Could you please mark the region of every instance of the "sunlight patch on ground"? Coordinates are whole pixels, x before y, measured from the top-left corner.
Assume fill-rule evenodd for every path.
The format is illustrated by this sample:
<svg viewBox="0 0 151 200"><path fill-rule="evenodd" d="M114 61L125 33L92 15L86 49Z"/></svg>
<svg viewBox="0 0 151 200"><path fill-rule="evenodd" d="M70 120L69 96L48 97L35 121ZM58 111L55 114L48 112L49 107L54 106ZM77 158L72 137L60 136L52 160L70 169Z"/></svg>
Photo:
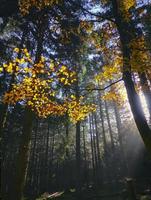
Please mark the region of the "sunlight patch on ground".
<svg viewBox="0 0 151 200"><path fill-rule="evenodd" d="M65 192L63 191L61 192L57 192L50 194L46 192L47 193L42 194L40 198L36 199L39 200L52 199L59 197Z"/></svg>

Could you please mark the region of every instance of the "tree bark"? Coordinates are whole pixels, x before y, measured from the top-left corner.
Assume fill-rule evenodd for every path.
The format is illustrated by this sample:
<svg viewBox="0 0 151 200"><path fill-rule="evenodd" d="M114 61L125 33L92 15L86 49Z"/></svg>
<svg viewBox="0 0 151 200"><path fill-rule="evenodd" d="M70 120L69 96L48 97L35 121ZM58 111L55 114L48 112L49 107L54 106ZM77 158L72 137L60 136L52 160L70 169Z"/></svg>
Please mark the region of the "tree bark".
<svg viewBox="0 0 151 200"><path fill-rule="evenodd" d="M139 73L140 82L142 91L146 101L147 106L149 113L149 121L151 124L151 92L150 87L149 87L147 78L145 72L141 72L143 73Z"/></svg>
<svg viewBox="0 0 151 200"><path fill-rule="evenodd" d="M135 89L135 87L132 79L131 70L131 64L130 60L131 54L130 45L132 40L134 39L135 29L131 19L127 20L123 17L125 13L123 13L119 7L117 0L112 0L113 13L115 20L116 25L119 33L121 44L123 56L123 78L128 97L128 98L133 115L136 125L138 129L143 140L147 150L151 155L151 131L147 123L142 107L139 96L138 95Z"/></svg>
<svg viewBox="0 0 151 200"><path fill-rule="evenodd" d="M92 127L91 118L89 114L89 129L90 137L91 145L91 149L92 163L93 176L94 184L96 184L96 170L95 165L94 150L93 142Z"/></svg>
<svg viewBox="0 0 151 200"><path fill-rule="evenodd" d="M64 166L64 174L66 178L65 182L64 180L65 190L67 192L69 192L70 184L70 179L69 175L70 177L69 172L70 172L69 161L70 163L69 158L69 145L68 147L69 141L69 121L68 116L66 116L65 131L66 137L65 142L66 140L66 148L65 150L66 154Z"/></svg>
<svg viewBox="0 0 151 200"><path fill-rule="evenodd" d="M83 132L82 130L83 136L83 145L84 159L84 178L85 180L84 181L86 182L86 186L88 187L88 183L89 185L88 180L88 170L87 161L87 157L86 142L85 131L85 127L83 124Z"/></svg>
<svg viewBox="0 0 151 200"><path fill-rule="evenodd" d="M95 126L94 122L94 118L92 113L91 119L92 121L92 126L91 124L92 128L92 137L93 141L92 139L94 150L94 157L95 165L96 179L96 187L98 187L99 183L99 178L98 163L98 158L97 151L96 140L95 129L94 124Z"/></svg>
<svg viewBox="0 0 151 200"><path fill-rule="evenodd" d="M23 195L23 191L25 183L26 176L27 170L28 158L29 148L30 140L32 129L32 123L33 115L32 111L28 108L26 108L25 111L24 122L22 136L22 140L19 149L17 161L16 172L14 183L14 185L12 197L10 200L14 199L17 200L21 200L21 199Z"/></svg>
<svg viewBox="0 0 151 200"><path fill-rule="evenodd" d="M99 143L100 139L98 130L97 121L97 117L95 112L94 116L95 128L96 136L96 140L97 152L98 166L98 179L99 185L102 181L102 169L101 160L100 149L100 145L99 147L100 141Z"/></svg>
<svg viewBox="0 0 151 200"><path fill-rule="evenodd" d="M122 167L124 170L124 176L128 175L128 167L126 159L126 155L125 154L123 142L122 131L122 124L120 116L119 110L115 102L113 104L115 116L116 119L117 129L119 143L121 154L121 161Z"/></svg>
<svg viewBox="0 0 151 200"><path fill-rule="evenodd" d="M34 187L34 179L35 175L36 163L36 148L37 144L38 128L38 124L39 126L38 118L35 123L34 137L32 151L30 158L30 170L28 175L29 177L28 179L30 180L26 183L29 184L29 187L32 188ZM33 193L33 190L32 191ZM32 196L32 193L31 194Z"/></svg>
<svg viewBox="0 0 151 200"><path fill-rule="evenodd" d="M99 92L100 104L99 102L100 112L101 124L102 130L103 142L105 154L107 151L107 144L105 132L104 116L103 111L102 100L100 96L100 94Z"/></svg>
<svg viewBox="0 0 151 200"><path fill-rule="evenodd" d="M81 189L81 150L80 146L81 148L80 135L81 135L80 130L80 123L79 120L76 124L76 173L77 177L76 184L76 191L79 193Z"/></svg>
<svg viewBox="0 0 151 200"><path fill-rule="evenodd" d="M109 130L110 140L111 138L111 143L112 155L115 149L114 141L113 136L111 125L109 114L108 107L108 105L105 99L105 109L107 121L108 126Z"/></svg>

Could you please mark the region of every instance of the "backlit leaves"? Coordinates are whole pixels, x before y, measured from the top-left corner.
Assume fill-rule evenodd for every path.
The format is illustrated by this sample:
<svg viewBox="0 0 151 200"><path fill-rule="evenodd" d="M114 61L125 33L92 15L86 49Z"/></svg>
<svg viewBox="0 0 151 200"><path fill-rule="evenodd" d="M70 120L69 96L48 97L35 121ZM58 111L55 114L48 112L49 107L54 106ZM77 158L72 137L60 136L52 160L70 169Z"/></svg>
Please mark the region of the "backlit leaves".
<svg viewBox="0 0 151 200"><path fill-rule="evenodd" d="M139 37L135 38L137 39L132 40L130 46L132 53L131 60L130 60L132 68L133 71L136 72L142 72L150 69L151 67L151 59L149 51L145 50L146 48L145 40L143 36Z"/></svg>
<svg viewBox="0 0 151 200"><path fill-rule="evenodd" d="M113 64L105 65L104 66L103 65L102 72L97 75L96 74L95 80L101 84L101 85L110 80L114 80L116 77L116 79L120 77L121 75L122 59L121 57L117 56L112 63Z"/></svg>
<svg viewBox="0 0 151 200"><path fill-rule="evenodd" d="M76 72L69 69L67 66L63 65L62 65L58 71L57 73L59 80L60 83L66 86L69 86L75 82L76 82L77 78L76 80Z"/></svg>
<svg viewBox="0 0 151 200"><path fill-rule="evenodd" d="M121 0L123 1L119 0L118 0L119 10L120 10L122 15L125 20L125 21L129 21L130 19L131 14L130 13L130 9L135 6L136 6L136 0Z"/></svg>
<svg viewBox="0 0 151 200"><path fill-rule="evenodd" d="M45 57L41 56L38 62L34 62L31 57L27 49L21 49L15 48L14 51L15 52L14 59L8 63L4 63L0 69L2 69L0 73L4 71L11 75L11 74L15 75L16 79L17 79L17 83L12 85L10 90L6 92L3 97L3 102L11 105L15 105L19 101L22 105L30 107L39 117L45 118L51 115L61 115L68 114L72 122L76 123L78 121L82 120L86 117L88 113L94 111L94 106L86 105L82 102L82 98L78 99L73 95L70 95L65 98L62 96L59 97L59 93L63 88L67 86L69 87L77 81L77 73L65 65L59 63L55 63L50 60L46 59ZM18 54L20 51L20 58L18 58ZM59 87L57 86L59 82Z"/></svg>
<svg viewBox="0 0 151 200"><path fill-rule="evenodd" d="M80 99L76 99L76 97L71 96L72 98L72 100L68 101L67 105L68 109L68 114L72 122L75 123L78 121L84 120L90 112L92 112L96 110L96 108L94 104L88 105L89 104L84 104L82 101L83 98L81 97Z"/></svg>
<svg viewBox="0 0 151 200"><path fill-rule="evenodd" d="M126 101L127 98L126 91L123 84L121 83L119 83L117 84L113 86L112 86L110 90L105 92L102 97L103 99L109 101L114 102L119 106L123 106Z"/></svg>
<svg viewBox="0 0 151 200"><path fill-rule="evenodd" d="M19 5L20 13L21 11L22 15L25 15L29 14L30 10L33 8L35 8L39 10L44 9L44 8L49 6L50 7L55 5L61 2L61 0L19 0Z"/></svg>

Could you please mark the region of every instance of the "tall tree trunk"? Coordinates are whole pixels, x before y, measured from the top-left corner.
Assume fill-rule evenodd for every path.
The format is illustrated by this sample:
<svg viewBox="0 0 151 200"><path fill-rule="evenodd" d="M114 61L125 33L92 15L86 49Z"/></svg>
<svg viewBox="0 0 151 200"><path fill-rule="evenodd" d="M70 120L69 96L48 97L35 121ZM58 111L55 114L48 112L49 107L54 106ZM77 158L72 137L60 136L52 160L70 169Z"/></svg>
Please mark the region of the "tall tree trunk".
<svg viewBox="0 0 151 200"><path fill-rule="evenodd" d="M76 183L76 190L78 195L80 194L81 188L81 138L80 121L77 121L76 124L76 176L77 174ZM79 80L77 75L77 81L75 85L75 94L77 103L79 103L80 96L79 91ZM78 75L79 70L80 69L76 68L77 73Z"/></svg>
<svg viewBox="0 0 151 200"><path fill-rule="evenodd" d="M121 161L122 169L124 169L124 174L125 176L128 175L128 167L126 159L126 157L123 144L122 131L122 124L120 116L119 110L115 102L113 104L116 121L117 127L118 138L120 147L121 155Z"/></svg>
<svg viewBox="0 0 151 200"><path fill-rule="evenodd" d="M117 183L117 163L113 161L116 160L115 147L113 135L113 131L112 131L110 118L109 113L109 108L106 100L104 101L105 103L105 108L107 123L109 129L109 133L111 141L111 146L110 150L112 150L108 153L111 153L107 156L110 158L107 158L108 162L108 175L109 181L113 181L114 178ZM111 173L111 169L113 170L114 168L114 173L115 174Z"/></svg>
<svg viewBox="0 0 151 200"><path fill-rule="evenodd" d="M109 130L110 140L111 138L111 143L112 155L115 149L114 141L113 136L113 134L111 126L110 117L109 116L108 105L106 101L105 99L105 109L107 121L108 126Z"/></svg>
<svg viewBox="0 0 151 200"><path fill-rule="evenodd" d="M139 97L135 90L135 87L132 81L130 72L126 71L128 72L124 72L124 81L127 91L130 104L131 108L134 118L135 121L138 129L140 133L146 147L148 151L151 155L151 131L147 123L142 107Z"/></svg>
<svg viewBox="0 0 151 200"><path fill-rule="evenodd" d="M149 121L151 124L151 92L150 87L149 87L147 78L145 72L141 72L143 73L139 73L140 82L142 91L145 98L149 113Z"/></svg>
<svg viewBox="0 0 151 200"><path fill-rule="evenodd" d="M79 120L76 124L76 173L77 177L76 184L76 189L78 193L80 192L81 188L81 149L80 134L81 136L80 129L80 124Z"/></svg>
<svg viewBox="0 0 151 200"><path fill-rule="evenodd" d="M34 186L34 179L36 164L36 155L35 157L36 153L36 146L37 142L38 130L38 118L35 123L34 137L33 142L32 152L30 158L30 167L28 175L28 180L30 180L26 182L26 186L27 185L31 188L35 187ZM33 193L33 190L32 191ZM32 196L32 193L31 194Z"/></svg>
<svg viewBox="0 0 151 200"><path fill-rule="evenodd" d="M100 140L99 135L97 123L97 117L95 112L94 117L95 129L96 135L96 139L97 153L98 167L98 179L99 185L101 183L102 175L102 174L101 171L102 173L101 160L100 149L99 142L100 144L99 140L100 142L99 138Z"/></svg>
<svg viewBox="0 0 151 200"><path fill-rule="evenodd" d="M68 145L69 139L69 124L68 117L67 115L67 119L65 127L66 135L66 141ZM66 157L68 160L69 156L69 148L67 144L66 146Z"/></svg>
<svg viewBox="0 0 151 200"><path fill-rule="evenodd" d="M105 129L105 117L104 113L105 114L103 110L103 103L100 92L98 92L99 98L99 105L100 117L101 121L102 133L101 132L103 141L104 153L104 160L103 158L104 162L104 165L102 166L102 170L106 171L105 170L108 166L108 157L107 153L108 155L107 143ZM102 173L102 177L103 181L107 179L108 179L109 174L106 173Z"/></svg>
<svg viewBox="0 0 151 200"><path fill-rule="evenodd" d="M87 158L86 143L85 131L85 127L83 124L83 132L82 130L83 136L83 145L84 159L84 181L86 182L86 186L88 187L88 183L89 185L88 180L88 173Z"/></svg>
<svg viewBox="0 0 151 200"><path fill-rule="evenodd" d="M105 132L104 116L102 102L102 100L100 96L100 94L99 92L100 104L99 102L100 112L101 124L102 130L103 142L105 154L107 151L107 144Z"/></svg>
<svg viewBox="0 0 151 200"><path fill-rule="evenodd" d="M52 166L53 166L54 154L55 140L55 133L53 130L52 135L52 137L50 147L50 155L49 166L48 177L50 181L51 184L51 181L53 173Z"/></svg>
<svg viewBox="0 0 151 200"><path fill-rule="evenodd" d="M117 0L112 0L113 14L115 18L115 22L117 27L118 32L119 32L122 49L123 57L123 78L129 101L130 105L134 118L137 127L143 140L146 147L149 153L151 154L151 131L147 123L142 107L139 96L138 95L135 89L135 87L132 79L131 70L131 61L130 63L131 52L130 48L131 42L134 38L133 35L133 31L134 33L136 32L133 24L131 19L129 18L128 20L124 18L125 14L120 8Z"/></svg>
<svg viewBox="0 0 151 200"><path fill-rule="evenodd" d="M46 171L45 160L46 162L45 158L46 159L44 151L41 150L39 153L40 155L40 180L39 189L40 193L44 193L46 190L46 181L45 183L46 179L44 178L46 178L46 174L44 173L46 173L45 169ZM46 146L46 138L45 134L43 134L41 135L41 139L40 143L42 146ZM41 131L43 128L44 127L41 127Z"/></svg>
<svg viewBox="0 0 151 200"><path fill-rule="evenodd" d="M35 184L35 194L38 195L39 195L40 187L40 174L41 160L41 156L42 155L38 154L37 159L37 164L36 168L37 166L36 171Z"/></svg>
<svg viewBox="0 0 151 200"><path fill-rule="evenodd" d="M37 182L37 173L38 175L37 171L38 165L39 155L36 153L35 152L34 164L33 169L34 170L33 173L32 177L33 175L32 184L32 194L35 195L36 194L36 190L37 184L36 186Z"/></svg>
<svg viewBox="0 0 151 200"><path fill-rule="evenodd" d="M47 133L46 140L46 145L45 160L45 173L46 187L45 186L46 190L47 191L48 191L49 185L49 179L48 175L49 167L49 161L48 157L49 153L49 143L50 129L50 124L49 119L47 123L48 123Z"/></svg>
<svg viewBox="0 0 151 200"><path fill-rule="evenodd" d="M32 129L33 114L31 110L27 108L25 110L24 122L22 136L22 140L19 149L17 161L16 172L14 183L12 198L10 199L21 200L23 193L24 186L25 182L27 169L28 159L29 148L30 140Z"/></svg>
<svg viewBox="0 0 151 200"><path fill-rule="evenodd" d="M66 173L64 173L66 180L64 182L65 187L65 191L67 192L69 191L70 177L69 171L70 173L69 162L70 162L69 159L69 145L68 147L69 141L69 125L68 116L66 116L65 131L66 137L65 142L66 140L66 150L65 148L66 154L65 160L64 163L65 161L64 166L64 172Z"/></svg>
<svg viewBox="0 0 151 200"><path fill-rule="evenodd" d="M14 186L13 196L15 200L21 200L25 183L26 175L26 171L28 164L28 150L30 142L32 129L32 125L33 117L30 108L26 107L25 112L23 128L23 136L22 141L19 148L17 164L16 169L16 180ZM41 33L39 37L37 42L37 46L35 58L35 63L36 63L40 60L41 52L42 54L43 36L44 32L39 32Z"/></svg>
<svg viewBox="0 0 151 200"><path fill-rule="evenodd" d="M98 177L99 179L98 174L98 160L97 153L96 140L95 129L94 125L94 121L93 114L91 117L92 123L91 127L92 125L92 140L93 138L92 142L93 140L94 154L95 166L96 178L95 176L96 180L96 185L94 186L98 187L99 183L99 181Z"/></svg>
<svg viewBox="0 0 151 200"><path fill-rule="evenodd" d="M96 172L95 165L94 150L93 142L92 127L91 118L89 114L89 130L90 134L91 148L92 163L93 176L93 178L92 176L95 186L96 184Z"/></svg>

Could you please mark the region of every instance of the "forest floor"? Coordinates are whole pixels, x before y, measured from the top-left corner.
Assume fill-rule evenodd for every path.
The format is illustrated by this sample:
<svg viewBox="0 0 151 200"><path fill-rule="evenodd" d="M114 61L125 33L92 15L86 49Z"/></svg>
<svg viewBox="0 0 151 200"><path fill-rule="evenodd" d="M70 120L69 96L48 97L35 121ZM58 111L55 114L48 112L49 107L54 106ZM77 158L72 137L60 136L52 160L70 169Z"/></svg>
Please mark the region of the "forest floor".
<svg viewBox="0 0 151 200"><path fill-rule="evenodd" d="M49 199L58 200L131 200L133 199L129 198L127 192L125 190L121 192L110 192L96 191L84 191L78 194L75 192L67 192L69 193L61 192L56 192L52 194L45 193L39 198L35 200L51 200ZM143 195L136 195L136 199L133 200L151 200L151 194L145 194Z"/></svg>

